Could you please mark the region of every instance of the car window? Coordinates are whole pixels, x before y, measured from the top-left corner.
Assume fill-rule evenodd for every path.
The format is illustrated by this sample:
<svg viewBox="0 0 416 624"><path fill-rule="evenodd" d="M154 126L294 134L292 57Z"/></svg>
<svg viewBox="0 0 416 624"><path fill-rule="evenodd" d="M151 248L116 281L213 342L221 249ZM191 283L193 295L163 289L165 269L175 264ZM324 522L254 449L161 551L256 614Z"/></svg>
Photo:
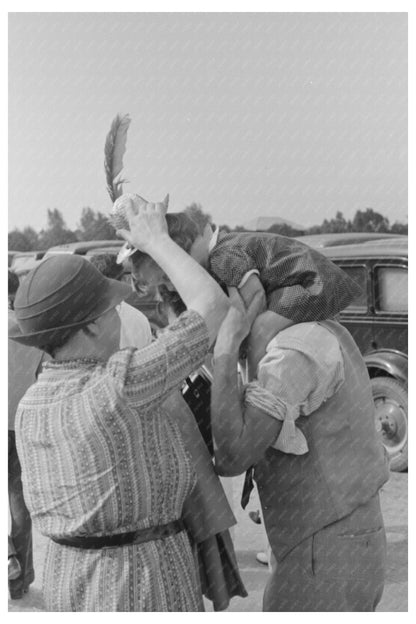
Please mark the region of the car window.
<svg viewBox="0 0 416 624"><path fill-rule="evenodd" d="M408 274L407 269L399 267L378 267L376 270L376 310L386 312L407 313L408 309Z"/></svg>
<svg viewBox="0 0 416 624"><path fill-rule="evenodd" d="M355 299L352 302L346 309L348 311L367 311L367 270L365 266L355 266L341 265L341 268L348 274L350 278L360 286L361 292L359 296Z"/></svg>
<svg viewBox="0 0 416 624"><path fill-rule="evenodd" d="M13 271L18 272L24 270L28 267L28 270L30 270L35 261L35 255L30 255L32 256L17 256L12 263L12 267Z"/></svg>

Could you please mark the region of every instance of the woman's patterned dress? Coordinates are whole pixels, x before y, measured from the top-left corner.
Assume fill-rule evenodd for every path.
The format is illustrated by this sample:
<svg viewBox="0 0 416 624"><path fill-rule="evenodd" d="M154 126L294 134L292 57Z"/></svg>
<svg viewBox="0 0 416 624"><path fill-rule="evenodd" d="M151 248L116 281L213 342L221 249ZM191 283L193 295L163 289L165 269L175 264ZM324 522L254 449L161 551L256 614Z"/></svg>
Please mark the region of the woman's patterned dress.
<svg viewBox="0 0 416 624"><path fill-rule="evenodd" d="M17 446L22 465L25 498L35 526L42 534L53 537L96 536L121 533L165 524L181 517L183 502L194 485L194 474L177 425L162 407L165 398L192 371L202 363L209 345L205 321L195 312L185 312L156 342L141 350L125 349L116 353L106 362L83 360L46 363L37 381L27 392L19 405L16 421ZM87 550L59 545L50 539L44 573L44 594L48 611L203 611L202 597L188 535L185 531L166 539L134 545L96 550Z"/></svg>

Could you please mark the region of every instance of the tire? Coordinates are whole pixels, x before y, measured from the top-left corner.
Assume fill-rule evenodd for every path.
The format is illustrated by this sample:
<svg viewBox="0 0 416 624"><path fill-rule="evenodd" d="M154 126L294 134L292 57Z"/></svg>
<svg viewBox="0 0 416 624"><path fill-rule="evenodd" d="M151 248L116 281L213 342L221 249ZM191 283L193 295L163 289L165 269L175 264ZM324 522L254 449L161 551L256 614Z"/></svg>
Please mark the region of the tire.
<svg viewBox="0 0 416 624"><path fill-rule="evenodd" d="M373 398L375 403L376 413L375 417L377 430L388 453L390 460L390 468L392 471L399 472L408 468L408 406L407 387L395 379L388 377L376 377L371 380Z"/></svg>

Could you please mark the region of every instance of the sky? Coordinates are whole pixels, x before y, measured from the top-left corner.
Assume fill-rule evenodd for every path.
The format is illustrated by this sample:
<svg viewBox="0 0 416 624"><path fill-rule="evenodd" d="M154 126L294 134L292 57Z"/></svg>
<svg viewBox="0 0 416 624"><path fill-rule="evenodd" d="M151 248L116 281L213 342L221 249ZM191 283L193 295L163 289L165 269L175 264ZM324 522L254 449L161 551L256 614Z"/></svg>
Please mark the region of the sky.
<svg viewBox="0 0 416 624"><path fill-rule="evenodd" d="M278 216L307 227L331 218L340 210L347 219L370 206L393 221L407 222L407 14L401 13L10 13L9 18L9 228L46 227L47 208L61 209L68 227L75 228L85 205L107 214L112 206L105 187L103 162L105 137L117 112L129 113L132 118L124 161L125 191L136 192L154 202L170 193L170 211L181 210L195 200L220 224L241 225L258 216Z"/></svg>

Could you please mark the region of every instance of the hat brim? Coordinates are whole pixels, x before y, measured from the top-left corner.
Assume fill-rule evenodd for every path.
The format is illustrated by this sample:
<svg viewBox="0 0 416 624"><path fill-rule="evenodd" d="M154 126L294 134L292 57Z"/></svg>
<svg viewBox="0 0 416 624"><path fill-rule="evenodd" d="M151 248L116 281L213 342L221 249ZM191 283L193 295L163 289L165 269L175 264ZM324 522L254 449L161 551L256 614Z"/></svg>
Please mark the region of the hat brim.
<svg viewBox="0 0 416 624"><path fill-rule="evenodd" d="M21 330L17 322L9 327L8 338L29 346L43 348L54 339L58 338L63 333L70 329L84 327L115 307L125 299L132 293L132 289L128 284L107 278L107 286L93 311L84 319L78 322L45 330L24 334Z"/></svg>

